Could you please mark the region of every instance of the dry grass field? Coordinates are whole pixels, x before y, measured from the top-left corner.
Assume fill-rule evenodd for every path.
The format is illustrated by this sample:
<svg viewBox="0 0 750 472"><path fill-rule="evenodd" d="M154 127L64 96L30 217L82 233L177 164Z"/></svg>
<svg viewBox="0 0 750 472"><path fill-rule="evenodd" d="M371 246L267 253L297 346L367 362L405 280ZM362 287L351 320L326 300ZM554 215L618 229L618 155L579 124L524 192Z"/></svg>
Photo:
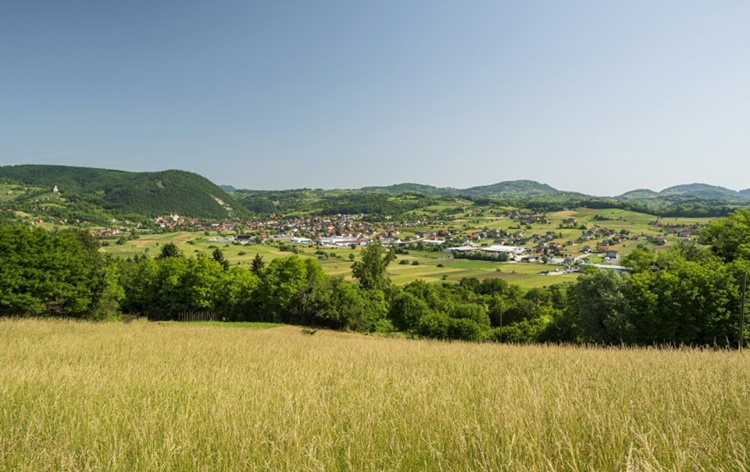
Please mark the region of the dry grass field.
<svg viewBox="0 0 750 472"><path fill-rule="evenodd" d="M679 350L610 349L431 342L324 332L304 336L298 327L255 329L138 322L128 324L0 319L0 470L411 470L747 470L750 459L750 353Z"/></svg>

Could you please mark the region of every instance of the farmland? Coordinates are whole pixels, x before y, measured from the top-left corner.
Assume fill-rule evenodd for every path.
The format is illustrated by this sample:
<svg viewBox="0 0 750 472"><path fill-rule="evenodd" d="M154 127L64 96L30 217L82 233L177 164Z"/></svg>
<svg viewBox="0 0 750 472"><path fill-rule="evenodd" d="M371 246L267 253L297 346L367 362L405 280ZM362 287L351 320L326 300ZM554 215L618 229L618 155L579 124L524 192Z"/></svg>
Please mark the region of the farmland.
<svg viewBox="0 0 750 472"><path fill-rule="evenodd" d="M0 319L0 448L1 470L339 470L746 470L750 443L750 412L745 403L750 391L750 358L740 352L681 349L639 349L526 346L406 340L321 331L308 337L292 326L260 330L171 323L96 323L50 320L22 320Z"/></svg>

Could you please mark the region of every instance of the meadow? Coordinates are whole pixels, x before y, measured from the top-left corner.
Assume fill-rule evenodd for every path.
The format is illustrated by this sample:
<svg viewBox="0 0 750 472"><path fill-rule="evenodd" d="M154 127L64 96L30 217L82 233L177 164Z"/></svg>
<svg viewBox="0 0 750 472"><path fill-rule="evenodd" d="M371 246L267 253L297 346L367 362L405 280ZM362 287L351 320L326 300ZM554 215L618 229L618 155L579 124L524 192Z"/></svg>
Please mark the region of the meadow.
<svg viewBox="0 0 750 472"><path fill-rule="evenodd" d="M69 321L1 319L0 334L0 470L680 470L748 470L750 441L750 358L747 352L680 349L631 349L453 343L378 337L320 331L310 336L291 326L230 328L184 323L94 323Z"/></svg>

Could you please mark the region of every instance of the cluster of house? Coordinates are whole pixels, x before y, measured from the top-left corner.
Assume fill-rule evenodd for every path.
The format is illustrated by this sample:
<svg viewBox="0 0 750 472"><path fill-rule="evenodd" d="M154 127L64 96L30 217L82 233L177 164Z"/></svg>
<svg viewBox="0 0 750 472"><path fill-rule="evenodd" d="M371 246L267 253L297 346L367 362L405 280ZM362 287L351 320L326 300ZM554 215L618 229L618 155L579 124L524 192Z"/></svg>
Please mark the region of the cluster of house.
<svg viewBox="0 0 750 472"><path fill-rule="evenodd" d="M152 222L156 227L174 230L191 231L234 231L238 223L225 221L223 222L211 222L199 219L187 219L172 212L169 216L160 216L153 219Z"/></svg>
<svg viewBox="0 0 750 472"><path fill-rule="evenodd" d="M481 252L498 254L499 253L505 253L514 257L523 255L526 251L525 248L517 246L495 245L484 247L479 247L468 245L464 246L444 248L443 252L449 254L467 252Z"/></svg>
<svg viewBox="0 0 750 472"><path fill-rule="evenodd" d="M523 225L542 224L547 224L548 222L547 213L540 214L535 212L528 211L514 210L509 210L500 215L502 216L518 222L518 223Z"/></svg>
<svg viewBox="0 0 750 472"><path fill-rule="evenodd" d="M98 231L92 232L92 236L96 237L107 238L116 236L126 229L121 227L117 228L106 227Z"/></svg>
<svg viewBox="0 0 750 472"><path fill-rule="evenodd" d="M450 237L451 233L446 230L430 232L419 232L400 240L401 230L408 228L422 227L426 225L440 225L440 221L423 219L399 221L389 221L385 223L378 223L366 221L361 216L353 215L335 215L303 218L285 218L276 220L254 221L241 224L247 233L254 233L256 237L249 234L242 235L244 240L253 241L270 239L279 240L288 240L293 243L307 244L316 243L331 247L339 247L365 244L373 239L377 238L387 245L392 244L413 243L419 241L428 241L437 237Z"/></svg>
<svg viewBox="0 0 750 472"><path fill-rule="evenodd" d="M649 225L666 230L667 234L671 235L675 235L681 238L689 238L692 236L698 235L701 233L702 225L683 226L679 226L670 224L665 224L661 221L657 220L655 221L649 222Z"/></svg>

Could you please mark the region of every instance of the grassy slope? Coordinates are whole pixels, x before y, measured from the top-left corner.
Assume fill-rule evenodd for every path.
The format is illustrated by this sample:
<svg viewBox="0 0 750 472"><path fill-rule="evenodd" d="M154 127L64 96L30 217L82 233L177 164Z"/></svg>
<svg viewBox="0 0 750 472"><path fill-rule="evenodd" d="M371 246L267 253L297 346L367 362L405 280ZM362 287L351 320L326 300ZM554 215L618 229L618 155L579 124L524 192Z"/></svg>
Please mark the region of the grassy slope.
<svg viewBox="0 0 750 472"><path fill-rule="evenodd" d="M325 333L304 337L297 328L287 327L260 331L146 323L114 324L27 320L0 320L0 469L5 470L482 470L741 470L747 466L750 443L750 411L745 403L750 393L750 358L747 353L682 350L633 350L427 342Z"/></svg>

